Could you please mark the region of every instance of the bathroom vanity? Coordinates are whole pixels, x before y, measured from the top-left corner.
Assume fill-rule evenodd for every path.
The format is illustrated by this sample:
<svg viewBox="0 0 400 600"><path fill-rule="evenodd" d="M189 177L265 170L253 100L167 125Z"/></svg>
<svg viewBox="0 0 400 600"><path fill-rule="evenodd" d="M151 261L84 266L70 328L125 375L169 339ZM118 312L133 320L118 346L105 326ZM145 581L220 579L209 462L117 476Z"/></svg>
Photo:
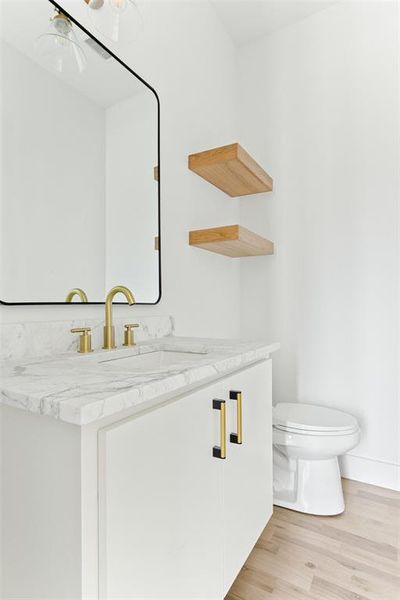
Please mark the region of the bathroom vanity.
<svg viewBox="0 0 400 600"><path fill-rule="evenodd" d="M1 380L3 447L4 572L2 597L39 599L150 598L222 600L272 514L271 355L279 345L168 337L142 342L132 348L81 355L69 353L56 357L5 363Z"/></svg>

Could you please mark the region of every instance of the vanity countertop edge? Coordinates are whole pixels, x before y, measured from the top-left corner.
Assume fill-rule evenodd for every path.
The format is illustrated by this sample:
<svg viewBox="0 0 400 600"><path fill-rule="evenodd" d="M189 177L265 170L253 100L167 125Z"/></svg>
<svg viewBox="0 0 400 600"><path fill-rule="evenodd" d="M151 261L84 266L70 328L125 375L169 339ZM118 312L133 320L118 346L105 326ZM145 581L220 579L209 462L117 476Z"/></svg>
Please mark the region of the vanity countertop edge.
<svg viewBox="0 0 400 600"><path fill-rule="evenodd" d="M157 399L162 404L168 394L178 395L214 381L250 365L269 358L270 354L279 349L279 344L260 341L226 340L168 336L163 338L139 343L132 348L109 352L100 350L88 356L68 353L53 358L33 359L18 363L10 362L1 364L0 403L34 413L48 416L75 425L84 426L141 405L157 405ZM190 362L151 371L135 372L121 370L119 366L104 369L102 362L109 362L111 358L152 353L158 351L196 353L202 356L195 364Z"/></svg>

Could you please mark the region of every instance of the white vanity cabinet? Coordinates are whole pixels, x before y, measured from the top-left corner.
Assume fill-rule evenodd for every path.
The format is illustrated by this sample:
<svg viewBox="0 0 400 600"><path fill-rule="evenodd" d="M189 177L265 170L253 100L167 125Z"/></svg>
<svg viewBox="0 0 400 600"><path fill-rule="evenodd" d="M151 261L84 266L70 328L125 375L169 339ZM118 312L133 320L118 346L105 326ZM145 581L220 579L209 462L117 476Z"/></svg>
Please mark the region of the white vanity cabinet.
<svg viewBox="0 0 400 600"><path fill-rule="evenodd" d="M99 597L103 599L126 598L134 600L188 600L192 599L222 600L238 573L272 513L271 377L271 360L266 360L164 405L99 430ZM213 457L213 446L222 446L221 411L213 406L213 399L225 400L226 420L226 459ZM241 392L243 437L242 444L230 443L230 433L237 433L239 401L230 397L232 391Z"/></svg>
<svg viewBox="0 0 400 600"><path fill-rule="evenodd" d="M243 440L241 445L228 443L228 455L222 471L223 477L224 562L224 594L228 591L272 514L273 503L272 446L272 361L268 360L233 376L222 384L228 394L227 388L242 391L243 421ZM235 425L235 401L230 401L228 416L228 433L236 431Z"/></svg>
<svg viewBox="0 0 400 600"><path fill-rule="evenodd" d="M124 395L117 395L121 408L80 425L12 406L2 405L0 422L3 454L2 499L3 526L1 556L3 575L0 596L6 600L172 600L223 600L272 513L271 361L268 347L260 358L243 350L240 358L222 358L211 367L187 370L180 387L173 372L168 378L152 384L153 397L128 407L123 404ZM242 444L237 444L231 434L239 434L242 425ZM76 397L70 407L79 407L82 397ZM223 450L226 442L226 458L219 458L218 449Z"/></svg>
<svg viewBox="0 0 400 600"><path fill-rule="evenodd" d="M181 398L170 404L102 431L99 439L100 575L100 598L164 599L170 598L187 600L192 597L220 600L222 596L221 574L222 568L222 522L220 462L212 457L213 427L212 395L216 393L216 386L210 386Z"/></svg>

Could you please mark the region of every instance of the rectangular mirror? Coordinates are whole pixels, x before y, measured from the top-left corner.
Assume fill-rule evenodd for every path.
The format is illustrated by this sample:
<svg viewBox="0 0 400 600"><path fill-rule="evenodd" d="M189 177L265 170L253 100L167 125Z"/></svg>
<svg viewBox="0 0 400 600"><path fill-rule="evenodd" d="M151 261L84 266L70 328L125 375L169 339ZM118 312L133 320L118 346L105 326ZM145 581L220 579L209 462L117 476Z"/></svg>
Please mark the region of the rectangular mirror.
<svg viewBox="0 0 400 600"><path fill-rule="evenodd" d="M85 293L89 303L102 303L108 290L116 285L124 285L131 289L139 304L153 304L159 301L161 293L160 250L159 129L159 101L153 89L68 16L58 11L57 5L48 0L1 0L1 132L0 299L3 304L65 303L69 290L80 287Z"/></svg>

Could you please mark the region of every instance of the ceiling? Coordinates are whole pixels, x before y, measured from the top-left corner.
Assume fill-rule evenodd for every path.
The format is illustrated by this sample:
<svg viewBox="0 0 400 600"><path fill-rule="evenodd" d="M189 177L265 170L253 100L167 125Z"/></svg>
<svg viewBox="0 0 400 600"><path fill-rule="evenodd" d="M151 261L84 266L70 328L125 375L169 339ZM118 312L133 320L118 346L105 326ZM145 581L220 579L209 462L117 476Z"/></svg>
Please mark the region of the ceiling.
<svg viewBox="0 0 400 600"><path fill-rule="evenodd" d="M336 0L210 0L220 19L236 45L240 46L305 18L334 4Z"/></svg>

